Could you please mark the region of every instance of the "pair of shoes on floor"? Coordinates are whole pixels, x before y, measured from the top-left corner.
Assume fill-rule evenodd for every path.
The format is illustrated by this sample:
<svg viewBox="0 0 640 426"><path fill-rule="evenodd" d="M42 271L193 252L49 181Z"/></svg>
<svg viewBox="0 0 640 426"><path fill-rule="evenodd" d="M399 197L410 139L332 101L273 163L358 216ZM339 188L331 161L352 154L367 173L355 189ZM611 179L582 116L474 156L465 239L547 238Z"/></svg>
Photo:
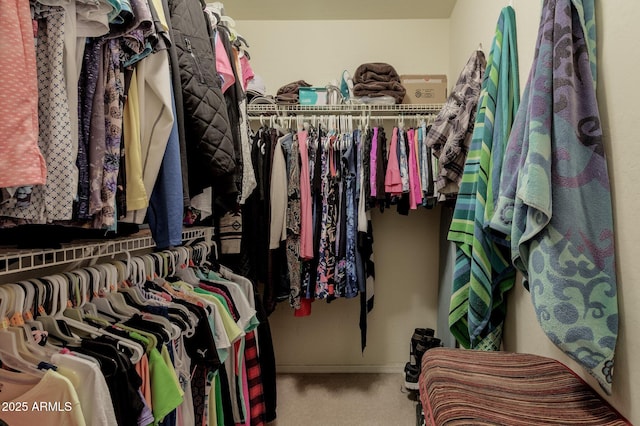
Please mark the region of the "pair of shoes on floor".
<svg viewBox="0 0 640 426"><path fill-rule="evenodd" d="M410 342L410 362L406 363L404 371L405 380L404 385L407 390L418 390L419 388L418 382L421 370L422 357L426 351L432 348L442 346L441 340L433 335L435 334L434 329L426 328L416 328Z"/></svg>

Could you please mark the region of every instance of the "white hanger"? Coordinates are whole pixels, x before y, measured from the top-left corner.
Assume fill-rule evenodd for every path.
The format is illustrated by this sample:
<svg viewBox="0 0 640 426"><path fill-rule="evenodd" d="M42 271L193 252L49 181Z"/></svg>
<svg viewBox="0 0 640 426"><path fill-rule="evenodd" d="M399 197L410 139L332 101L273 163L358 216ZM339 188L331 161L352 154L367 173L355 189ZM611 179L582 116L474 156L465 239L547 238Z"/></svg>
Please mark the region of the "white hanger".
<svg viewBox="0 0 640 426"><path fill-rule="evenodd" d="M134 284L138 286L144 284L147 276L146 264L144 263L143 259L139 257L134 257L136 258L132 258L132 265L135 265L135 269L132 273L131 277Z"/></svg>
<svg viewBox="0 0 640 426"><path fill-rule="evenodd" d="M62 332L54 316L57 311L57 307L59 292L58 284L56 286L56 278L49 276L44 278L51 283L51 290L53 293L51 298L52 304L51 312L46 312L42 315L38 316L37 318L42 324L45 330L49 332L49 336L68 344L77 346L81 344L80 339L76 336L68 336Z"/></svg>
<svg viewBox="0 0 640 426"><path fill-rule="evenodd" d="M122 321L128 320L128 316L122 314L115 311L107 296L111 290L109 282L109 275L104 265L98 264L91 266L100 272L100 282L99 286L98 297L94 297L92 301L95 306L97 307L98 311L108 315L108 316L116 318Z"/></svg>
<svg viewBox="0 0 640 426"><path fill-rule="evenodd" d="M94 337L102 335L110 336L117 341L117 345L129 348L133 354L131 358L132 363L137 363L143 357L143 351L137 344L128 341L120 336L111 333L94 327L63 315L64 308L68 299L68 293L66 290L67 286L59 280L64 280L64 277L60 276L55 276L51 278L59 284L59 304L62 308L60 312L57 312L56 319L64 320L70 328L80 331L83 331Z"/></svg>
<svg viewBox="0 0 640 426"><path fill-rule="evenodd" d="M13 307L10 306L10 311L7 313L12 324L9 330L17 332L19 346L22 339L27 350L35 356L43 360L48 360L52 354L58 352L48 347L42 346L36 343L33 336L31 328L24 322L23 315L23 311L26 294L22 286L15 284L6 284L4 289L11 289L14 297Z"/></svg>
<svg viewBox="0 0 640 426"><path fill-rule="evenodd" d="M20 371L35 377L42 377L45 373L37 369L37 367L26 360L19 354L18 347L16 339L16 335L6 330L0 330L0 359L4 365L14 370Z"/></svg>
<svg viewBox="0 0 640 426"><path fill-rule="evenodd" d="M33 319L33 313L36 312L37 307L34 308L34 304L38 304L35 300L35 283L28 281L20 281L19 284L24 288L25 292L25 299L23 305L23 311L25 314L29 313L29 315L25 317L25 324L33 329L45 332L44 328L41 322ZM54 347L49 343L45 344L50 347Z"/></svg>

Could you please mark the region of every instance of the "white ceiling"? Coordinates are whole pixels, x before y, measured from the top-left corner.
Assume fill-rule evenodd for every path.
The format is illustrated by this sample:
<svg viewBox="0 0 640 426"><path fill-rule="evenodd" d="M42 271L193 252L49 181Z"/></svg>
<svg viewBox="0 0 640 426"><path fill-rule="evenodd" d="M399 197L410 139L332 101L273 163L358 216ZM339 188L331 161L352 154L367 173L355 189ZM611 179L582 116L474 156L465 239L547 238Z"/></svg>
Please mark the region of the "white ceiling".
<svg viewBox="0 0 640 426"><path fill-rule="evenodd" d="M449 18L457 0L314 0L224 0L225 14L236 20L345 20L368 19L444 19Z"/></svg>

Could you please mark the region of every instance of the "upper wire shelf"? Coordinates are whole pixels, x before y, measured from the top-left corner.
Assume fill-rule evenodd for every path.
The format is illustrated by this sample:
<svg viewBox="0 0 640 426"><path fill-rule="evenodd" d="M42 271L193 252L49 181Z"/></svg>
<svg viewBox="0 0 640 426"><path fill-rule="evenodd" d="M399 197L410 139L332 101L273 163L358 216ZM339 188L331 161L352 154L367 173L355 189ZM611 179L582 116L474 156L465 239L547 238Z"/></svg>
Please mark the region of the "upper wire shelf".
<svg viewBox="0 0 640 426"><path fill-rule="evenodd" d="M113 256L134 251L155 248L155 243L149 231L143 231L132 236L98 241L84 242L65 244L61 249L40 249L30 250L8 249L0 249L0 276L80 261L106 256ZM183 242L190 243L199 239L210 241L213 234L213 227L194 227L184 229L182 233Z"/></svg>
<svg viewBox="0 0 640 426"><path fill-rule="evenodd" d="M267 115L272 114L316 113L335 114L346 114L351 113L355 114L366 113L386 113L409 114L437 114L442 108L444 104L398 104L392 105L370 104L349 104L327 105L288 105L280 104L267 103L263 104L248 104L248 113L253 116L263 114Z"/></svg>

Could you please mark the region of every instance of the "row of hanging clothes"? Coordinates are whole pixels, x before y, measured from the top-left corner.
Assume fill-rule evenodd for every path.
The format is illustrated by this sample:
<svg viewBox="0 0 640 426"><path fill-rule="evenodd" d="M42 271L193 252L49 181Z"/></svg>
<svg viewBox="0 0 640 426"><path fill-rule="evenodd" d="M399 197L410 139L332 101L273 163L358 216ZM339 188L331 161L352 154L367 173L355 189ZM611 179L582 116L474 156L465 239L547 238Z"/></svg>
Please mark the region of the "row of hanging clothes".
<svg viewBox="0 0 640 426"><path fill-rule="evenodd" d="M0 401L3 407L0 417L6 424L129 425L248 425L263 425L275 418L275 364L269 327L251 281L218 264L214 267L208 260L212 245L202 242L194 245L90 266L58 274L0 285Z"/></svg>
<svg viewBox="0 0 640 426"><path fill-rule="evenodd" d="M366 343L366 314L373 308L374 280L373 238L370 216L370 209L377 208L383 211L394 205L402 215L420 207L434 208L437 198L433 182L434 159L424 140L432 117L395 117L396 124L389 135L382 125L382 119L373 118L342 116L252 117L260 120L260 126L253 132L251 156L257 187L240 210L226 215L217 224L223 256L241 272L264 286L263 294L267 312L273 312L278 302L287 301L296 316L311 315L311 301L360 297L362 341L363 349Z"/></svg>
<svg viewBox="0 0 640 426"><path fill-rule="evenodd" d="M246 90L254 75L249 59L247 41L234 29L234 21L225 15L223 4L184 0L27 0L6 4L0 19L4 40L11 40L15 47L0 57L0 92L8 94L0 102L3 123L0 127L0 228L53 223L67 227L107 230L125 236L123 229L148 222L159 247L179 245L184 217L193 208L211 209L214 195L232 204L241 196L243 144L248 142L246 115Z"/></svg>

